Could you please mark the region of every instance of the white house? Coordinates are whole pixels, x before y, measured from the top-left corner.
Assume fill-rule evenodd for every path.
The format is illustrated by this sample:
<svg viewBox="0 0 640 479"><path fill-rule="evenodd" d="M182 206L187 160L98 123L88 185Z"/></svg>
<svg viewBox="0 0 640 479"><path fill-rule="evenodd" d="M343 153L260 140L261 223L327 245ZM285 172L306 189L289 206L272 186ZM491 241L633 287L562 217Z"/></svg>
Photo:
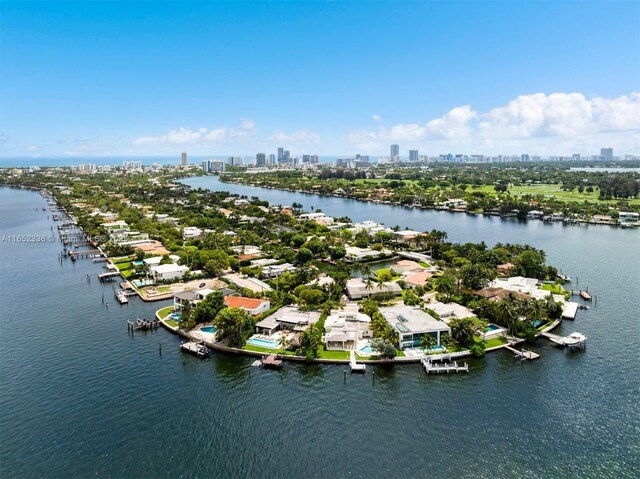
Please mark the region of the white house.
<svg viewBox="0 0 640 479"><path fill-rule="evenodd" d="M395 295L401 294L402 290L398 284L394 282L384 282L382 285L372 281L369 285L362 278L350 278L346 284L347 295L353 300L365 298L376 294L387 293L391 293Z"/></svg>
<svg viewBox="0 0 640 479"><path fill-rule="evenodd" d="M153 278L155 282L168 281L181 278L185 275L189 268L183 265L169 264L165 264L161 265L153 266L150 269L150 273Z"/></svg>
<svg viewBox="0 0 640 479"><path fill-rule="evenodd" d="M259 315L269 310L271 305L269 299L259 299L236 296L227 296L223 299L228 308L238 307L241 308L248 312L250 315L255 316Z"/></svg>
<svg viewBox="0 0 640 479"><path fill-rule="evenodd" d="M314 311L300 311L297 306L285 306L261 321L255 324L255 333L271 335L276 331L282 329L291 330L300 332L306 330L310 324L316 323L320 318L320 312Z"/></svg>
<svg viewBox="0 0 640 479"><path fill-rule="evenodd" d="M436 319L418 307L404 306L379 307L380 312L390 325L398 334L399 339L398 344L399 349L413 348L420 347L421 341L425 335L429 335L433 336L439 346L440 344L441 334L450 332L450 328L445 322Z"/></svg>
<svg viewBox="0 0 640 479"><path fill-rule="evenodd" d="M201 237L203 233L203 230L197 227L185 227L183 230L183 239L186 240L193 239L197 239Z"/></svg>
<svg viewBox="0 0 640 479"><path fill-rule="evenodd" d="M372 337L372 333L369 327L371 319L365 314L358 312L358 305L354 303L349 303L341 310L334 310L331 315L326 318L325 323L325 332L323 340L325 343L325 348L329 350L353 350L357 349L357 344L359 340Z"/></svg>

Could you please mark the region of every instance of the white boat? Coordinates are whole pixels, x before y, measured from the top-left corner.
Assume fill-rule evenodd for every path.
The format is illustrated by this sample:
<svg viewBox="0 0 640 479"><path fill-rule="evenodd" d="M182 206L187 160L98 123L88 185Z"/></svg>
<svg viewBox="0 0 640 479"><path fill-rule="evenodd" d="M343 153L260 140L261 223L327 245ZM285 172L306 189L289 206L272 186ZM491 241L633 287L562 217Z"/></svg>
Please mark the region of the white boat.
<svg viewBox="0 0 640 479"><path fill-rule="evenodd" d="M587 337L579 332L574 332L569 335L564 337L549 337L550 340L560 346L565 346L571 348L583 348L586 344Z"/></svg>

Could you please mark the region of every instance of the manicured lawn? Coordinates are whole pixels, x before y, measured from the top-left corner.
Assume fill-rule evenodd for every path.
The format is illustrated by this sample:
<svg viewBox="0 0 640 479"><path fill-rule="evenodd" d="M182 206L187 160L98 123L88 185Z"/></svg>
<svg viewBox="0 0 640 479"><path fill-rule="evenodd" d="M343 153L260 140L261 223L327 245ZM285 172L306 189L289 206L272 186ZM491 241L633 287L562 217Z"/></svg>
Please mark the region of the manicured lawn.
<svg viewBox="0 0 640 479"><path fill-rule="evenodd" d="M166 307L161 309L157 311L158 316L162 319L163 319L169 315L173 310L173 306L168 306Z"/></svg>
<svg viewBox="0 0 640 479"><path fill-rule="evenodd" d="M169 320L165 320L165 323L172 327L178 327L178 322L175 321L170 319Z"/></svg>
<svg viewBox="0 0 640 479"><path fill-rule="evenodd" d="M129 261L124 261L126 262L116 263L117 268L121 271L125 270L129 270L131 267L131 262Z"/></svg>
<svg viewBox="0 0 640 479"><path fill-rule="evenodd" d="M123 276L128 279L129 278L135 273L132 270L128 269L124 270L122 270L120 271Z"/></svg>
<svg viewBox="0 0 640 479"><path fill-rule="evenodd" d="M396 350L396 356L399 357L404 357L406 356L404 352L400 350Z"/></svg>
<svg viewBox="0 0 640 479"><path fill-rule="evenodd" d="M431 265L425 262L418 262L418 264L425 268L429 268Z"/></svg>
<svg viewBox="0 0 640 479"><path fill-rule="evenodd" d="M157 288L158 292L162 293L166 293L170 292L171 289L170 286L161 286Z"/></svg>
<svg viewBox="0 0 640 479"><path fill-rule="evenodd" d="M599 192L597 189L592 193L579 193L576 189L570 192L562 190L560 184L529 184L531 185L516 186L510 187L508 191L512 196L537 195L541 195L548 198L553 197L558 200L566 202L583 202L585 201L593 203L599 202L604 203L615 203L619 200L599 200ZM479 191L490 194L496 195L493 185L484 185L479 188L474 188L473 191ZM630 204L640 204L640 198L633 198L628 200Z"/></svg>
<svg viewBox="0 0 640 479"><path fill-rule="evenodd" d="M324 359L348 360L350 355L348 351L325 351L323 347L321 347L318 352L318 357Z"/></svg>
<svg viewBox="0 0 640 479"><path fill-rule="evenodd" d="M550 291L554 294L557 294L564 295L566 292L562 286L558 284L543 284L540 289Z"/></svg>
<svg viewBox="0 0 640 479"><path fill-rule="evenodd" d="M485 348L490 348L502 345L507 343L507 339L504 337L496 337L498 338L493 338L489 340L485 341Z"/></svg>

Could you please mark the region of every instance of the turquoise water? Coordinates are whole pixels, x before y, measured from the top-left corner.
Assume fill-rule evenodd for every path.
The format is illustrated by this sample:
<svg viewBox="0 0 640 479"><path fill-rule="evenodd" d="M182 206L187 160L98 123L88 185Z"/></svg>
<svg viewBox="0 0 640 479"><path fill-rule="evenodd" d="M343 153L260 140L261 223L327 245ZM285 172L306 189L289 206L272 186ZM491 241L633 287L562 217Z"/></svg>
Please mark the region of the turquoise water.
<svg viewBox="0 0 640 479"><path fill-rule="evenodd" d="M278 349L279 347L279 343L275 341L272 341L259 338L252 338L246 342L248 343L246 344L250 344L254 346L270 349Z"/></svg>
<svg viewBox="0 0 640 479"><path fill-rule="evenodd" d="M640 418L638 352L640 341L640 231L602 227L533 223L412 210L329 198L324 204L315 195L290 194L275 203L321 207L327 214L369 218L387 217L403 227L448 230L451 240L514 243L525 241L546 249L549 262L575 278L571 289L588 287L596 296L589 311L579 311L575 321L564 322L555 333L565 335L577 330L589 337L587 349L571 355L540 338L531 348L542 355L537 361L521 363L506 351L491 353L482 359L468 359L469 374L428 376L418 364L392 367L371 366L365 375L344 376L344 366L286 363L280 372L251 367L255 358L217 353L205 362L179 352L180 338L164 330L127 334L127 320L150 316L173 301L146 303L132 297L128 305L102 305L102 296L112 298L112 284L96 281L103 265L86 260L59 262L60 243L0 243L0 478L164 478L221 477L326 478L430 477L525 478L640 478ZM37 193L0 188L0 235L49 234L56 224L40 209L47 205ZM251 197L263 190L236 190Z"/></svg>
<svg viewBox="0 0 640 479"><path fill-rule="evenodd" d="M498 326L493 324L489 324L487 327L487 332L496 331L494 330L502 329L502 328Z"/></svg>
<svg viewBox="0 0 640 479"><path fill-rule="evenodd" d="M367 354L372 354L373 352L370 343L359 350L361 352Z"/></svg>
<svg viewBox="0 0 640 479"><path fill-rule="evenodd" d="M428 351L435 352L442 352L446 350L443 346L439 345L437 346L435 346L429 349Z"/></svg>
<svg viewBox="0 0 640 479"><path fill-rule="evenodd" d="M200 330L207 333L215 333L217 330L218 329L212 326L208 326L210 327L201 327Z"/></svg>

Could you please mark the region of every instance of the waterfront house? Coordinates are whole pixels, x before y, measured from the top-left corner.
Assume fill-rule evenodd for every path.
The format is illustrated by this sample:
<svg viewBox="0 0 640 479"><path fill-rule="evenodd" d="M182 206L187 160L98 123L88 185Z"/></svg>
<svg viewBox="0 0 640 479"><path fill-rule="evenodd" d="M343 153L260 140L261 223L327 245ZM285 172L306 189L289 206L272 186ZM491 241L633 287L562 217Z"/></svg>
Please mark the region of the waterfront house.
<svg viewBox="0 0 640 479"><path fill-rule="evenodd" d="M439 316L443 321L448 322L448 320L456 318L459 319L473 317L477 317L474 313L466 307L454 302L447 303L437 302L431 302L427 307Z"/></svg>
<svg viewBox="0 0 640 479"><path fill-rule="evenodd" d="M155 282L170 281L184 277L189 268L183 265L169 264L163 264L159 265L150 267L150 273Z"/></svg>
<svg viewBox="0 0 640 479"><path fill-rule="evenodd" d="M268 299L262 299L250 298L239 296L227 296L223 299L228 308L238 307L243 309L253 316L257 316L269 310L271 304Z"/></svg>
<svg viewBox="0 0 640 479"><path fill-rule="evenodd" d="M507 298L512 293L516 298L526 300L528 300L532 298L526 294L525 294L504 289L500 287L486 287L482 289L474 292L475 295L488 299L492 301L499 301Z"/></svg>
<svg viewBox="0 0 640 479"><path fill-rule="evenodd" d="M441 335L445 333L450 333L450 328L446 323L433 317L418 307L402 305L387 307L381 307L379 310L389 324L398 334L398 349L403 350L409 348L413 348L420 347L422 339L425 335L431 335L440 346Z"/></svg>
<svg viewBox="0 0 640 479"><path fill-rule="evenodd" d="M320 318L320 312L314 311L302 311L296 306L285 306L257 323L256 322L255 329L256 333L261 334L270 335L279 330L291 330L301 332L305 330L312 324L317 323Z"/></svg>
<svg viewBox="0 0 640 479"><path fill-rule="evenodd" d="M424 270L418 272L406 275L402 279L408 287L413 288L419 286L423 287L426 286L428 281L433 275L431 272Z"/></svg>
<svg viewBox="0 0 640 479"><path fill-rule="evenodd" d="M262 293L272 291L272 288L267 284L263 282L256 278L251 277L244 275L234 273L225 276L222 278L240 288L246 288L256 293Z"/></svg>
<svg viewBox="0 0 640 479"><path fill-rule="evenodd" d="M421 271L425 269L425 268L416 262L411 260L405 260L401 260L396 263L390 267L391 272L398 275L402 275L406 273L412 273Z"/></svg>
<svg viewBox="0 0 640 479"><path fill-rule="evenodd" d="M198 239L202 236L203 232L203 230L197 227L185 227L183 230L183 240Z"/></svg>
<svg viewBox="0 0 640 479"><path fill-rule="evenodd" d="M372 337L372 333L369 327L371 319L366 314L358 312L358 305L355 303L348 303L342 310L333 310L330 315L326 318L324 327L325 331L323 341L327 350L355 350L359 340Z"/></svg>
<svg viewBox="0 0 640 479"><path fill-rule="evenodd" d="M384 282L382 285L375 282L368 284L363 278L350 278L346 284L346 290L350 299L355 300L365 298L377 294L381 294L390 293L394 295L400 295L402 291L401 287L396 282Z"/></svg>
<svg viewBox="0 0 640 479"><path fill-rule="evenodd" d="M175 295L174 298L174 309L177 310L181 309L184 305L184 304L188 302L195 306L199 302L201 301L215 290L209 289L199 289L201 290L189 291L184 291Z"/></svg>
<svg viewBox="0 0 640 479"><path fill-rule="evenodd" d="M279 276L285 272L294 272L297 268L293 264L287 263L278 264L263 266L262 269L262 274L264 278L274 278Z"/></svg>

